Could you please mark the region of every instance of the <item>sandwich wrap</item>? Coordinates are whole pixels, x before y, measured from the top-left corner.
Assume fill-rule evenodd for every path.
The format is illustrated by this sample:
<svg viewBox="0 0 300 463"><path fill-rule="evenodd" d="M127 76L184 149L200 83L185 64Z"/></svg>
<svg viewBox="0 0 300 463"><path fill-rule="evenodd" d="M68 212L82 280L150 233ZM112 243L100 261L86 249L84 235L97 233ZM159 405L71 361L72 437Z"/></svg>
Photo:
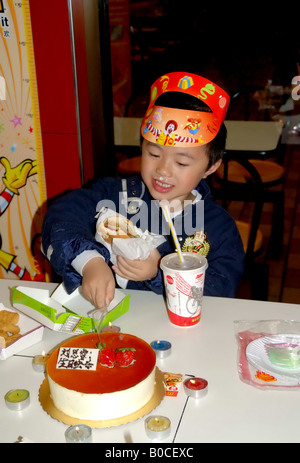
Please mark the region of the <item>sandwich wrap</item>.
<svg viewBox="0 0 300 463"><path fill-rule="evenodd" d="M122 215L111 209L105 207L100 210L97 216L96 233L95 237L97 241L102 243L110 252L110 260L115 266L117 263L117 256L121 256L133 260L139 259L143 260L147 259L152 251L165 241L165 238L161 235L151 233L147 230L143 232L142 230L138 228L128 219ZM121 287L125 288L124 284L126 280L122 279L118 276L116 276L117 280Z"/></svg>

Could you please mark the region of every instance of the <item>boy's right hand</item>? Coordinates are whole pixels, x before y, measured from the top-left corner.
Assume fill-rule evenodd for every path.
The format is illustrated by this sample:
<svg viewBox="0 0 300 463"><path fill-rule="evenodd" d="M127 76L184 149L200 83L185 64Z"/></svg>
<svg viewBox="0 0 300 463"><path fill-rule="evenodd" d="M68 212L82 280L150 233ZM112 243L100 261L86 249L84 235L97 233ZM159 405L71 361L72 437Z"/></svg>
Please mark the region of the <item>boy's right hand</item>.
<svg viewBox="0 0 300 463"><path fill-rule="evenodd" d="M102 257L96 257L87 262L87 263L84 267L82 273L82 287L83 295L97 308L105 310L113 299L115 292L115 280L111 270Z"/></svg>

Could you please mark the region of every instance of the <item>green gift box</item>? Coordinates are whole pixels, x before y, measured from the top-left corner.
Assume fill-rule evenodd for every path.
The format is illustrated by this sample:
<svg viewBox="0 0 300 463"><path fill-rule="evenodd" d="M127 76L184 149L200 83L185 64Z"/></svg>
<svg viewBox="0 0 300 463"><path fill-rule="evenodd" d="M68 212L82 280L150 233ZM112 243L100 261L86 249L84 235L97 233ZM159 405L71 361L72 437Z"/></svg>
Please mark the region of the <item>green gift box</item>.
<svg viewBox="0 0 300 463"><path fill-rule="evenodd" d="M15 308L47 327L55 331L60 331L78 334L87 333L94 329L93 320L89 315L95 308L81 293L81 287L77 288L74 292L69 295L61 283L51 295L51 290L21 286L12 287L12 301ZM116 289L114 298L108 308L108 312L103 322L104 327L126 313L129 309L129 302L130 296L124 294L121 290Z"/></svg>

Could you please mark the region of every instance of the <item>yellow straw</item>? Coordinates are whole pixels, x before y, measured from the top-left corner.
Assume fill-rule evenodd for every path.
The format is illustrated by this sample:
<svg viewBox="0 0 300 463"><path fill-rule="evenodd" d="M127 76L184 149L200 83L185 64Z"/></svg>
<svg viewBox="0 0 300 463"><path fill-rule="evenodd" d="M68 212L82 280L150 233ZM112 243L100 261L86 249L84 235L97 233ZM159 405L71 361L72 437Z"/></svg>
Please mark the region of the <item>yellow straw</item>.
<svg viewBox="0 0 300 463"><path fill-rule="evenodd" d="M167 205L163 205L162 208L164 215L169 225L173 238L178 254L178 255L181 262L182 264L184 260L182 253L178 239L174 226L174 225L171 219L169 210Z"/></svg>

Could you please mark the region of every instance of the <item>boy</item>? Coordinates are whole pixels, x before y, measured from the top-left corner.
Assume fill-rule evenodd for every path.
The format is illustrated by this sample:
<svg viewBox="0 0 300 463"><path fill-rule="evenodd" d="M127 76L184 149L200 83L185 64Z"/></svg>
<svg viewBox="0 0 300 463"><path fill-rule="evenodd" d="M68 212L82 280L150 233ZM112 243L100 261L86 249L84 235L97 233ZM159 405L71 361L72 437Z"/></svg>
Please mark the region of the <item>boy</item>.
<svg viewBox="0 0 300 463"><path fill-rule="evenodd" d="M208 260L205 281L204 295L234 297L237 286L243 273L244 255L242 243L233 219L211 198L209 189L204 179L220 166L226 139L226 129L223 123L229 102L229 97L222 89L198 75L174 72L160 77L151 87L151 100L142 124L141 133L143 138L142 147L141 175L126 179L112 178L100 179L89 189L76 190L56 202L49 210L45 218L43 230L43 248L56 272L62 276L66 289L70 293L81 284L83 293L96 307L104 309L114 297L116 275L128 281L127 289L153 290L159 294L163 294L163 280L159 264L161 257L175 251L172 237L164 228L160 204L167 202L173 217L175 229L180 225L179 238L183 251L201 252ZM143 229L164 235L166 241L151 252L146 260L131 260L118 256L116 265L109 267L110 255L105 246L95 240L95 217L106 200L115 205L117 213L124 208L128 218ZM146 204L147 225L140 219L140 210L145 211ZM185 226L188 217L192 219L193 227ZM199 217L204 210L204 221Z"/></svg>

